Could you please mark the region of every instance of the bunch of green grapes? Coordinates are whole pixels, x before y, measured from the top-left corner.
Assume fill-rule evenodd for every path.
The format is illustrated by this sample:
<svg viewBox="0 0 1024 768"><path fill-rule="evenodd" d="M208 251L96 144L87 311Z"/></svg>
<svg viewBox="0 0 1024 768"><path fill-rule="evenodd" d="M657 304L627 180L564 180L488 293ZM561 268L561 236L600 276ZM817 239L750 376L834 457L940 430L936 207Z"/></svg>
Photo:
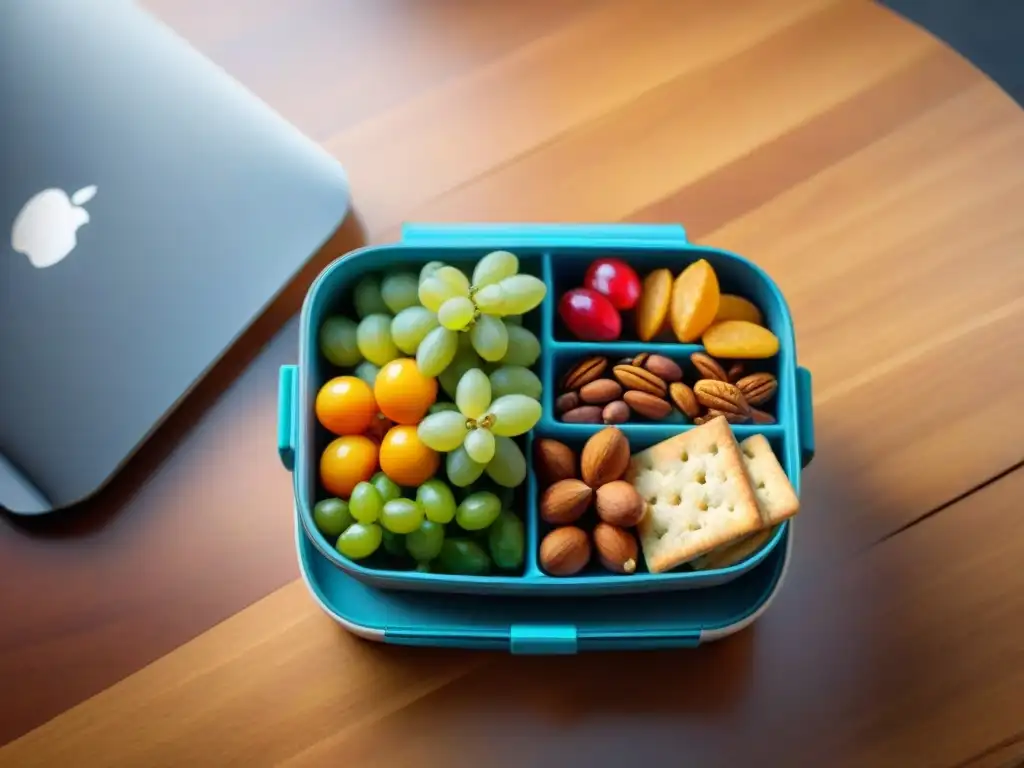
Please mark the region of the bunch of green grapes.
<svg viewBox="0 0 1024 768"><path fill-rule="evenodd" d="M436 451L446 453L446 469L449 481L460 488L473 483L485 472L498 485L511 488L520 485L526 478L526 462L521 450L512 438L522 435L532 429L540 419L542 408L536 398L520 393L503 394L494 400L491 380L481 369L473 368L463 374L456 387L455 408L436 409L420 422L417 429L418 436L424 444ZM501 379L516 379L515 371L508 371ZM499 368L492 376L504 370Z"/></svg>

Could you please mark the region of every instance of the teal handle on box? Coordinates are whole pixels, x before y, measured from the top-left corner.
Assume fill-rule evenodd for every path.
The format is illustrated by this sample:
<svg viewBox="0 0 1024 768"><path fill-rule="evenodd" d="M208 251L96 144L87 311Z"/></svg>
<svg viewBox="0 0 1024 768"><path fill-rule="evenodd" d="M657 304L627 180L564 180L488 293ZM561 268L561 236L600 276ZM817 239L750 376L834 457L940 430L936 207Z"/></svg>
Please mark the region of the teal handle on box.
<svg viewBox="0 0 1024 768"><path fill-rule="evenodd" d="M402 241L407 244L426 244L464 241L485 247L535 242L554 245L560 240L584 238L590 239L636 241L673 241L686 242L685 228L678 224L518 223L474 223L458 224L407 223L402 226Z"/></svg>
<svg viewBox="0 0 1024 768"><path fill-rule="evenodd" d="M815 440L813 410L812 381L811 373L806 368L797 367L798 424L801 452L802 466L806 467L813 459L816 451Z"/></svg>
<svg viewBox="0 0 1024 768"><path fill-rule="evenodd" d="M296 365L284 365L279 369L277 435L278 439L278 453L282 463L289 472L294 470L297 424L296 413L298 369Z"/></svg>

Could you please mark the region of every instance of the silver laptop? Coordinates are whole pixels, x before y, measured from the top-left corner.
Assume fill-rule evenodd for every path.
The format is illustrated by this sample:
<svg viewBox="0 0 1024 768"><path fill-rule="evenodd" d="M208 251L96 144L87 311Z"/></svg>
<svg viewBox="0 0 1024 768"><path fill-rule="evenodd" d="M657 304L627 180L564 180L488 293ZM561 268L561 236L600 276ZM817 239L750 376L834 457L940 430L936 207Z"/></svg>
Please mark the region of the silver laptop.
<svg viewBox="0 0 1024 768"><path fill-rule="evenodd" d="M0 505L16 513L43 513L75 504L103 486L181 399L289 283L345 219L350 201L344 170L329 155L146 12L123 0L5 0L0 6L0 298Z"/></svg>

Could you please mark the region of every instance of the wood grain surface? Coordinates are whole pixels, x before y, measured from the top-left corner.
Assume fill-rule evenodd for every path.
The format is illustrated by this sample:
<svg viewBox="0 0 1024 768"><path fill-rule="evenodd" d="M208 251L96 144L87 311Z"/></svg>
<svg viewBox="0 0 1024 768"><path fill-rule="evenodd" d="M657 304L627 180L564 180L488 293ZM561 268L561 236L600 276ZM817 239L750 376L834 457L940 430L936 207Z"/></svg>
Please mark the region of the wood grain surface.
<svg viewBox="0 0 1024 768"><path fill-rule="evenodd" d="M795 319L800 361L814 372L818 457L806 472L792 568L772 609L749 631L698 651L540 659L377 647L355 640L321 614L296 576L288 475L277 464L273 441L277 366L295 360L294 302L276 308L115 484L85 508L37 523L0 520L0 744L0 765L464 765L606 765L647 760L692 765L1011 766L1024 760L1024 542L1018 531L1024 457L1024 268L1024 115L996 86L939 42L878 5L834 0L574 0L471 3L458 0L149 0L145 5L345 163L371 240L393 240L403 220L682 221L693 240L740 252L763 266L783 288ZM357 235L347 227L321 258L343 252Z"/></svg>

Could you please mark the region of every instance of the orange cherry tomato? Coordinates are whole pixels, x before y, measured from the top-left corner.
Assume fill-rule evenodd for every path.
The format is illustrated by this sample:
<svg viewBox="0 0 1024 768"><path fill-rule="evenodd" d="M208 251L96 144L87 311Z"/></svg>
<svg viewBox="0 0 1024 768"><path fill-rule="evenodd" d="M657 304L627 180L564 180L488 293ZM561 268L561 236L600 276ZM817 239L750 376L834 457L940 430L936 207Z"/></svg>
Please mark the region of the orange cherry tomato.
<svg viewBox="0 0 1024 768"><path fill-rule="evenodd" d="M322 485L330 494L347 500L356 485L360 482L369 480L377 471L378 461L378 445L367 437L360 435L350 435L337 438L329 444L322 455L320 463L320 473Z"/></svg>
<svg viewBox="0 0 1024 768"><path fill-rule="evenodd" d="M376 377L374 389L374 394L379 410L387 417L397 424L412 425L418 424L425 416L429 408L436 401L438 388L437 379L424 376L418 369L414 358L400 358L384 365Z"/></svg>
<svg viewBox="0 0 1024 768"><path fill-rule="evenodd" d="M379 456L381 469L388 477L400 486L411 487L419 486L434 476L440 466L440 458L437 452L425 445L418 436L416 426L400 425L392 428L381 443Z"/></svg>
<svg viewBox="0 0 1024 768"><path fill-rule="evenodd" d="M330 380L320 389L316 397L315 410L319 421L329 431L338 435L360 435L368 429L378 412L373 393L368 384L354 376L340 376Z"/></svg>

